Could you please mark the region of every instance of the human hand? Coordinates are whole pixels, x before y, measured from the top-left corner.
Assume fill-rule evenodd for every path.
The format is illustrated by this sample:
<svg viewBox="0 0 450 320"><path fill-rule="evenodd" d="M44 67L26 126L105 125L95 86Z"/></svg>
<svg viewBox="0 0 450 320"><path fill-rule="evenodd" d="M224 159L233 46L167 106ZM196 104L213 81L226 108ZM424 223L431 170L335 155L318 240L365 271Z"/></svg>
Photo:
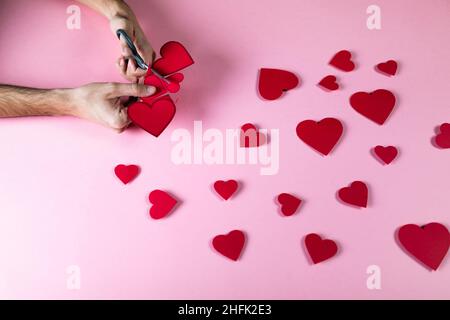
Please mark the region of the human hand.
<svg viewBox="0 0 450 320"><path fill-rule="evenodd" d="M110 27L116 39L117 37L117 30L122 29L125 31L132 40L140 55L149 66L152 63L155 57L154 52L145 35L135 15L130 7L122 0L77 0L80 2L103 14L110 22ZM145 70L138 68L124 39L120 39L121 43L121 55L117 61L117 66L120 72L125 78L134 83L138 83L142 81L146 73Z"/></svg>
<svg viewBox="0 0 450 320"><path fill-rule="evenodd" d="M147 86L140 84L100 83L93 83L74 89L70 89L69 96L72 106L71 115L101 124L121 132L129 125L130 121L127 115L127 101L123 101L128 97L142 97L149 96L155 93L155 88L151 86Z"/></svg>
<svg viewBox="0 0 450 320"><path fill-rule="evenodd" d="M155 54L137 20L137 19L129 7L125 5L121 12L113 15L110 18L110 26L112 31L116 37L117 30L122 29L127 33L132 40L139 54L144 60L146 64L150 65L153 61ZM134 83L141 83L147 71L139 68L132 56L132 52L128 47L126 41L121 36L120 40L121 46L121 55L117 61L117 67L119 71L125 78Z"/></svg>

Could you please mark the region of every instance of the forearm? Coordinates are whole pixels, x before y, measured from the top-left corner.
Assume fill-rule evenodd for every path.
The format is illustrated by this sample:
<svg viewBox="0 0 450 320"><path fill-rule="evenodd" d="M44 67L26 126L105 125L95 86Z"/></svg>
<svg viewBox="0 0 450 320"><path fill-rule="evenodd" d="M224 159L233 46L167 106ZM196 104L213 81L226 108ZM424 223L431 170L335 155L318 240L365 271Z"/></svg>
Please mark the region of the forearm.
<svg viewBox="0 0 450 320"><path fill-rule="evenodd" d="M122 0L76 0L79 2L95 10L103 15L110 20L117 16L124 17L129 19L134 18L134 14L127 4Z"/></svg>
<svg viewBox="0 0 450 320"><path fill-rule="evenodd" d="M70 93L70 89L38 89L5 85L0 85L0 117L36 116L43 115L73 115L74 111L73 100Z"/></svg>

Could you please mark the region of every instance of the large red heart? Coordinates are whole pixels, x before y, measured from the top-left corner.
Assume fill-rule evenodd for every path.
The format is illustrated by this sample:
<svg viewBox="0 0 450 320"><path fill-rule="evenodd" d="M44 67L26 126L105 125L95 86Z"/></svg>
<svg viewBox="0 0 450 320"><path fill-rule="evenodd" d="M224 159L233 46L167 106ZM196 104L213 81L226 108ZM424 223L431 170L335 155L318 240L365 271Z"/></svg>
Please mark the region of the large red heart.
<svg viewBox="0 0 450 320"><path fill-rule="evenodd" d="M330 60L329 64L343 71L347 72L351 71L355 69L355 65L352 60L351 61L352 56L350 52L346 50L342 50L335 54L331 60Z"/></svg>
<svg viewBox="0 0 450 320"><path fill-rule="evenodd" d="M154 136L157 137L163 132L170 123L175 115L176 109L175 105L169 96L165 96L155 101L150 105L144 102L135 102L128 107L128 117L137 125Z"/></svg>
<svg viewBox="0 0 450 320"><path fill-rule="evenodd" d="M294 214L296 212L302 201L302 200L290 194L286 193L280 193L282 194L278 195L277 199L281 206L281 211L284 216L290 216Z"/></svg>
<svg viewBox="0 0 450 320"><path fill-rule="evenodd" d="M359 113L371 120L381 125L384 123L391 113L396 103L396 99L393 93L387 90L383 89L379 89L370 93L364 92L358 92L353 94L350 98L350 103L353 108Z"/></svg>
<svg viewBox="0 0 450 320"><path fill-rule="evenodd" d="M317 84L320 86L328 90L333 91L339 89L339 85L335 76L331 75L329 75L325 77Z"/></svg>
<svg viewBox="0 0 450 320"><path fill-rule="evenodd" d="M219 180L214 183L214 188L219 195L225 200L227 200L235 193L238 188L238 182L234 180L230 180L226 181Z"/></svg>
<svg viewBox="0 0 450 320"><path fill-rule="evenodd" d="M139 173L139 167L136 165L126 165L120 164L115 167L114 171L117 177L125 184L126 184L132 181Z"/></svg>
<svg viewBox="0 0 450 320"><path fill-rule="evenodd" d="M441 148L447 149L450 148L450 123L444 123L439 127L440 132L435 138L436 145L437 145Z"/></svg>
<svg viewBox="0 0 450 320"><path fill-rule="evenodd" d="M377 70L389 76L392 76L396 74L397 68L397 62L394 60L389 60L385 62L377 64L377 67L376 65Z"/></svg>
<svg viewBox="0 0 450 320"><path fill-rule="evenodd" d="M338 191L338 195L340 199L346 203L356 206L361 207L367 207L368 197L368 189L365 183L360 181L353 181L349 187L342 188Z"/></svg>
<svg viewBox="0 0 450 320"><path fill-rule="evenodd" d="M296 130L298 137L304 142L316 150L324 155L328 155L339 140L343 132L343 128L342 124L339 120L332 118L326 118L317 122L312 120L306 120L301 122L297 125Z"/></svg>
<svg viewBox="0 0 450 320"><path fill-rule="evenodd" d="M332 240L327 239L323 239L317 234L311 233L306 236L304 241L307 250L314 264L316 264L326 260L336 255L338 248L336 243Z"/></svg>
<svg viewBox="0 0 450 320"><path fill-rule="evenodd" d="M159 219L163 218L169 214L175 206L177 204L177 200L170 195L166 192L159 190L153 190L149 195L149 201L153 204L149 211L150 215L153 219Z"/></svg>
<svg viewBox="0 0 450 320"><path fill-rule="evenodd" d="M153 63L152 68L162 75L168 75L181 70L195 63L189 53L181 43L173 41L169 41L161 47L160 52L161 58L158 59Z"/></svg>
<svg viewBox="0 0 450 320"><path fill-rule="evenodd" d="M259 132L257 128L253 124L249 123L246 123L248 124L244 124L241 128L240 135L240 146L243 147L247 148L252 147L257 147L264 144L266 141L266 137L263 133Z"/></svg>
<svg viewBox="0 0 450 320"><path fill-rule="evenodd" d="M234 230L225 235L219 235L213 238L212 244L215 249L221 254L226 257L232 260L237 261L240 256L245 243L245 235L242 231L238 230Z"/></svg>
<svg viewBox="0 0 450 320"><path fill-rule="evenodd" d="M398 153L398 151L396 147L392 146L386 146L386 147L378 145L374 148L374 152L385 164L389 164L397 157Z"/></svg>
<svg viewBox="0 0 450 320"><path fill-rule="evenodd" d="M288 71L277 69L261 68L259 75L259 92L261 96L265 99L270 100L274 100L279 98L284 92L294 88L299 84L299 80L297 76L293 73Z"/></svg>
<svg viewBox="0 0 450 320"><path fill-rule="evenodd" d="M439 223L430 223L422 227L412 224L408 224L401 227L398 231L398 239L406 251L407 251L414 257L433 270L437 270L446 255L450 245L450 236L449 232L445 226Z"/></svg>

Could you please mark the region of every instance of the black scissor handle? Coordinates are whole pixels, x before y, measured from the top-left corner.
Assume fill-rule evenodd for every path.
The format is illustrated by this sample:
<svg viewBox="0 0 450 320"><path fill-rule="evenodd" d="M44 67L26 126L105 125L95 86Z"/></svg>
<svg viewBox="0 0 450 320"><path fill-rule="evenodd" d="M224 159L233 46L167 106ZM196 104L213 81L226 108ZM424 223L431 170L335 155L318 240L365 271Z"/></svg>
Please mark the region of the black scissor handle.
<svg viewBox="0 0 450 320"><path fill-rule="evenodd" d="M117 29L116 34L120 40L121 35L125 40L127 44L127 45L132 53L134 60L135 60L138 67L144 70L148 70L148 66L145 62L144 60L139 54L133 42L126 32L122 29Z"/></svg>

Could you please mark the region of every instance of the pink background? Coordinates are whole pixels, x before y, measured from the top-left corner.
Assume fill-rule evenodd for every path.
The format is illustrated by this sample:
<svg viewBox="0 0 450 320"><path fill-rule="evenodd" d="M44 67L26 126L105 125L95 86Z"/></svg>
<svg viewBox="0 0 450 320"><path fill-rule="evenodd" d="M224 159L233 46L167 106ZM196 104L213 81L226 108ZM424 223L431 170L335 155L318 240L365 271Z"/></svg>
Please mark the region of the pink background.
<svg viewBox="0 0 450 320"><path fill-rule="evenodd" d="M450 120L450 57L450 2L445 0L422 1L300 0L269 1L129 0L155 49L168 40L178 40L188 47L197 63L185 73L186 79L178 99L178 113L169 128L157 139L136 128L119 135L108 129L73 118L43 118L0 120L1 165L0 172L0 298L135 298L166 299L229 298L298 299L321 298L450 298L450 268L448 256L437 272L430 272L405 254L394 241L395 229L404 224L438 221L449 227L450 201L449 192L450 152L433 147L430 142L436 126ZM81 30L66 29L68 1L0 0L0 83L45 87L70 87L97 81L123 81L113 67L120 48L105 19L83 6ZM170 158L172 130L183 127L192 131L194 120L202 120L204 128L236 128L249 121L263 128L280 129L280 170L276 176L260 176L259 166L245 165L174 165ZM330 157L322 157L298 140L294 130L299 121L332 116L344 121L345 135ZM379 88L391 89L398 97L397 108L382 128L359 115L348 106L348 98L354 91L370 91ZM303 84L278 101L266 102L257 97L255 86L258 67L280 67L300 74ZM310 231L338 241L341 250L338 256L320 265L310 265L300 242ZM212 237L236 228L244 230L249 238L241 260L234 264L209 248ZM156 221L149 218L148 192L157 188L167 190L182 200L182 205L167 219ZM354 180L366 180L370 189L369 208L359 211L336 201L334 192ZM292 192L306 200L299 214L285 219L278 214L274 199L279 192ZM242 181L242 188L234 199L224 203L210 190L214 180L231 178ZM345 74L326 65L332 55L343 48L353 51L358 70ZM369 149L378 144L399 146L401 154L392 165L384 167L371 156ZM115 164L136 163L142 167L142 174L130 185L123 186L113 174ZM400 61L399 75L390 79L373 71L373 65L392 58ZM366 26L366 9L372 3L382 7L382 29L370 31ZM333 93L325 93L314 85L327 73L339 76L343 89ZM382 290L366 289L366 268L374 263L381 268ZM81 290L66 290L66 266L77 265L81 267Z"/></svg>

